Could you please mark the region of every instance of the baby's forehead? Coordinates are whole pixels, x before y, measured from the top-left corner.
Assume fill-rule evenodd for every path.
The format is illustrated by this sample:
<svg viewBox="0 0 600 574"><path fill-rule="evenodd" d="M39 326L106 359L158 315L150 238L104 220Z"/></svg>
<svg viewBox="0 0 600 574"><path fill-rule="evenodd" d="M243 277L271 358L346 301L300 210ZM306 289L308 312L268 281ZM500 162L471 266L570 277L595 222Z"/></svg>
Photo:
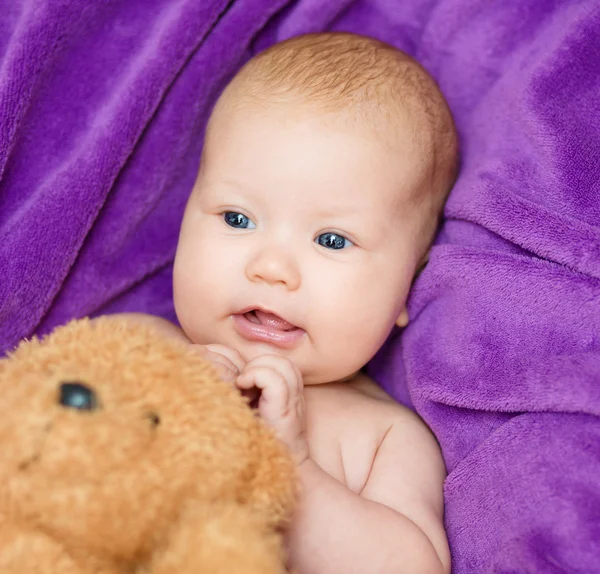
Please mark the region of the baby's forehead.
<svg viewBox="0 0 600 574"><path fill-rule="evenodd" d="M211 165L218 164L222 169L239 168L240 162L254 174L289 169L291 178L299 171L301 177L316 185L323 193L314 198L309 193L302 199L324 205L333 201L342 207L359 205L371 201L394 208L399 202L407 203L430 174L432 167L432 153L415 138L417 127L408 113L398 115L395 122L367 121L346 111L325 111L312 103L278 99L265 102L244 101L215 110L215 116L205 142L205 160ZM349 193L341 195L331 192L341 188ZM332 187L324 187L331 181Z"/></svg>
<svg viewBox="0 0 600 574"><path fill-rule="evenodd" d="M278 119L283 127L308 121L316 122L332 131L351 134L362 134L369 138L382 152L404 154L417 149L420 154L431 153L433 146L429 140L435 135L434 129L430 129L428 117L421 109L417 109L412 105L396 105L385 110L376 102L366 102L356 106L334 107L300 93L290 93L273 96L266 93L261 97L257 96L248 97L244 89L235 88L225 94L214 108L209 124L209 134L211 124L227 125L231 129L240 129L249 123L249 119L261 118L267 123L276 124ZM322 138L322 132L314 130L314 140Z"/></svg>
<svg viewBox="0 0 600 574"><path fill-rule="evenodd" d="M403 90L396 89L394 84L400 80L390 77L384 82L380 81L376 94L367 86L363 87L362 93L348 94L334 92L325 78L321 78L324 86L321 94L316 85L311 85L311 91L302 86L289 86L285 89L266 83L260 83L261 77L255 78L251 70L243 73L230 84L213 112L213 116L220 115L243 122L247 114L258 112L265 117L280 116L283 112L292 122L296 116L309 115L340 130L360 130L369 135L374 142L389 152L395 150L397 154L418 153L419 164L435 153L436 148L453 149L452 145L446 146L442 140L450 130L448 122L441 130L438 119L445 114L435 107L444 100L432 98L428 91L435 83L419 82L419 91L405 86Z"/></svg>

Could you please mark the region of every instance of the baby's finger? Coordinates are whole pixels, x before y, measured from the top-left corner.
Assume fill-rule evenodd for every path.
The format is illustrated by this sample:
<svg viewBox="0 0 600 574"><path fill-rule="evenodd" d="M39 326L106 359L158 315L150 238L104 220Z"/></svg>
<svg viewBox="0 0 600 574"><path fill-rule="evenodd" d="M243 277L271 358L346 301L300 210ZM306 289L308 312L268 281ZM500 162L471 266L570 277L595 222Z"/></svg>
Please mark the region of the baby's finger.
<svg viewBox="0 0 600 574"><path fill-rule="evenodd" d="M211 362L216 370L218 375L223 381L231 384L235 383L237 376L238 378L239 373L236 367L232 363L227 360L225 360L219 355L212 355L212 354L208 357Z"/></svg>
<svg viewBox="0 0 600 574"><path fill-rule="evenodd" d="M268 367L257 366L253 366L246 369L237 379L236 384L240 389L249 389L255 387L261 390L260 401L259 399L258 408L260 416L268 420L274 420L286 415L289 409L288 405L290 401L290 389L279 372Z"/></svg>
<svg viewBox="0 0 600 574"><path fill-rule="evenodd" d="M210 351L222 355L225 357L237 368L238 372L242 371L245 365L245 362L238 351L232 348L225 345L215 344L204 345Z"/></svg>
<svg viewBox="0 0 600 574"><path fill-rule="evenodd" d="M233 383L239 374L239 371L236 365L227 357L219 353L213 352L204 346L198 345L194 349L201 353L204 358L211 362L217 372L218 376L228 383Z"/></svg>
<svg viewBox="0 0 600 574"><path fill-rule="evenodd" d="M266 354L253 359L248 365L254 367L262 367L274 370L282 376L285 382L291 389L292 393L296 393L301 392L302 386L302 377L299 370L288 358L272 354Z"/></svg>
<svg viewBox="0 0 600 574"><path fill-rule="evenodd" d="M236 379L236 387L242 390L246 390L254 387L258 387L255 376L254 369L247 367Z"/></svg>

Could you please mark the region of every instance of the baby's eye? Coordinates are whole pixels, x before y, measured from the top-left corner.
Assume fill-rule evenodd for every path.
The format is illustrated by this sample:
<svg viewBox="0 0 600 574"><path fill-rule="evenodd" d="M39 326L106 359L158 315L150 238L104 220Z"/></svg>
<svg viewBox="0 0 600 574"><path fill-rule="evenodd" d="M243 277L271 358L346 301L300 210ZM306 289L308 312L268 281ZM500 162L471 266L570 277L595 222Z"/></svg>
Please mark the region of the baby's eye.
<svg viewBox="0 0 600 574"><path fill-rule="evenodd" d="M318 244L326 248L336 250L344 249L353 245L351 241L341 235L330 232L326 232L319 235L315 240Z"/></svg>
<svg viewBox="0 0 600 574"><path fill-rule="evenodd" d="M253 229L257 226L246 216L238 212L228 211L223 213L223 217L226 224L234 228L241 229Z"/></svg>

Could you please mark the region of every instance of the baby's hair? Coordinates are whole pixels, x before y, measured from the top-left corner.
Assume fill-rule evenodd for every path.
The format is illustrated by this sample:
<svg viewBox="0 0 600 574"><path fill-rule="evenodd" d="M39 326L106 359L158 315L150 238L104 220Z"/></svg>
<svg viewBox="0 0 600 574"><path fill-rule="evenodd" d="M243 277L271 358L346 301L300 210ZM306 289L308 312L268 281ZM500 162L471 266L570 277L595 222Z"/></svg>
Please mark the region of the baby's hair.
<svg viewBox="0 0 600 574"><path fill-rule="evenodd" d="M298 36L274 45L252 58L233 80L226 91L235 93L234 100L239 105L249 101L266 106L279 101L309 105L325 113L341 113L350 120L358 120L377 129L384 124L393 131L400 114L408 115L416 128L411 136L424 156L432 158L431 178L424 182L430 193L419 193L419 198L426 202L428 211L436 221L456 176L458 160L458 141L451 112L436 82L421 65L408 55L393 46L368 37L347 33L320 33Z"/></svg>

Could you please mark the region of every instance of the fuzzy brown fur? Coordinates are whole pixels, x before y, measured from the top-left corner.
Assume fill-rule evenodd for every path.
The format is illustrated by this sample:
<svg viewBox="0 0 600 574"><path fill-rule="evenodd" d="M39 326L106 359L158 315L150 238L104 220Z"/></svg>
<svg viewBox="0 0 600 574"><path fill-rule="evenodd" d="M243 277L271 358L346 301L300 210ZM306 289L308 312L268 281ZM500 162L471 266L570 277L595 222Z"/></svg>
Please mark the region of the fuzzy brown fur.
<svg viewBox="0 0 600 574"><path fill-rule="evenodd" d="M26 341L0 365L0 573L5 574L234 574L274 574L286 571L280 528L288 521L295 496L294 465L284 447L253 413L236 391L218 379L211 366L188 345L162 337L149 327L107 317L93 322L86 320L72 322L42 340ZM80 383L92 391L97 407L88 410L61 404L63 383Z"/></svg>

